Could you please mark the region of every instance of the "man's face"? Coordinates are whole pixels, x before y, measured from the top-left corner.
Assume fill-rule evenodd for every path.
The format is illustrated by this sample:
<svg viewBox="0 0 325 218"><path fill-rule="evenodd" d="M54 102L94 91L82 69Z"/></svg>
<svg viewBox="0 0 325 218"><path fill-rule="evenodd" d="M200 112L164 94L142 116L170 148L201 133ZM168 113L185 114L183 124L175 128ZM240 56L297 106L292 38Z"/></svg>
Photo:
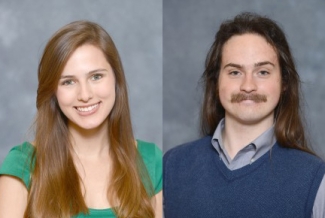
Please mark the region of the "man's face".
<svg viewBox="0 0 325 218"><path fill-rule="evenodd" d="M218 87L220 101L225 110L225 114L226 120L231 120L246 125L258 124L263 123L269 126L273 124L274 116L274 110L279 101L281 90L281 75L279 63L277 55L273 47L262 37L256 34L245 34L231 37L223 46L221 64Z"/></svg>

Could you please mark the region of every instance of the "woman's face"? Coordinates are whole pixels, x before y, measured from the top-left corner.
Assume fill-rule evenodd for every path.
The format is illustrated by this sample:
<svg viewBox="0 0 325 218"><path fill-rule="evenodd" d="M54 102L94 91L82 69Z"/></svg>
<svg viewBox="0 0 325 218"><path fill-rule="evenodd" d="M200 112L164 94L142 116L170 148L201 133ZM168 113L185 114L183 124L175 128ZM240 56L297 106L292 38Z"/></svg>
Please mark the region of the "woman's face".
<svg viewBox="0 0 325 218"><path fill-rule="evenodd" d="M76 49L69 59L64 68L57 89L56 95L60 109L68 119L68 126L72 125L82 129L88 129L88 130L97 128L105 122L114 105L115 99L115 77L112 69L110 65L107 61L102 51L93 45L85 44Z"/></svg>

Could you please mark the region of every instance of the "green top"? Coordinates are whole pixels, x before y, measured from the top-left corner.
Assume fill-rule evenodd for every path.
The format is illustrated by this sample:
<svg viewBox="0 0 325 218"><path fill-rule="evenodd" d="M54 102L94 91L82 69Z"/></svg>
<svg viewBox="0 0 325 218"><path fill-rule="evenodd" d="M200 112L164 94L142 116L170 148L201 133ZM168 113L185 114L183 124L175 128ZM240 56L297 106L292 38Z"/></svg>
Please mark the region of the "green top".
<svg viewBox="0 0 325 218"><path fill-rule="evenodd" d="M21 145L19 145L12 148L0 167L0 175L8 175L16 177L22 180L26 187L28 188L30 184L30 167L31 155L34 149L34 148L29 142L25 142ZM156 194L162 190L162 153L160 149L154 144L138 140L137 141L137 147L140 154L146 166L154 188ZM111 208L103 209L93 209L89 208L89 215L82 214L78 214L75 218L101 218L103 217L107 218L111 218L116 217Z"/></svg>

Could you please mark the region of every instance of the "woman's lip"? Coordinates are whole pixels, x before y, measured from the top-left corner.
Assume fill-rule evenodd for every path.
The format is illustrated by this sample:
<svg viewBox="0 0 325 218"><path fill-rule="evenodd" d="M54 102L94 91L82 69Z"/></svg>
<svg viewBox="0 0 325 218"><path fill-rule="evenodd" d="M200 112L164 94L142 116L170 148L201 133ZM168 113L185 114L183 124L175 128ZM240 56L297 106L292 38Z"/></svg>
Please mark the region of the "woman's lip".
<svg viewBox="0 0 325 218"><path fill-rule="evenodd" d="M84 115L89 115L95 113L99 107L101 102L98 102L98 103L90 105L84 106L75 106L75 108L79 114Z"/></svg>

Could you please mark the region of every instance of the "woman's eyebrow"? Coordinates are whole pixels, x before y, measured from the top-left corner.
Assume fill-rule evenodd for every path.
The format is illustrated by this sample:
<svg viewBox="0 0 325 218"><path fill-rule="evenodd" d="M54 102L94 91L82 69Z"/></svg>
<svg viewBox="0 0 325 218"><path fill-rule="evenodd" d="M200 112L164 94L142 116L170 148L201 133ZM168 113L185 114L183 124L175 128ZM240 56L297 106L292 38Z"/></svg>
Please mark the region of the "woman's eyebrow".
<svg viewBox="0 0 325 218"><path fill-rule="evenodd" d="M107 71L107 69L103 68L99 68L101 69L96 69L88 72L87 74L90 74L102 71Z"/></svg>
<svg viewBox="0 0 325 218"><path fill-rule="evenodd" d="M107 71L107 69L101 68L100 69L96 69L88 72L85 74L89 74L87 75L91 74L103 71ZM76 77L73 75L61 75L60 79L72 78Z"/></svg>
<svg viewBox="0 0 325 218"><path fill-rule="evenodd" d="M72 75L61 75L60 79L73 78L75 77Z"/></svg>

